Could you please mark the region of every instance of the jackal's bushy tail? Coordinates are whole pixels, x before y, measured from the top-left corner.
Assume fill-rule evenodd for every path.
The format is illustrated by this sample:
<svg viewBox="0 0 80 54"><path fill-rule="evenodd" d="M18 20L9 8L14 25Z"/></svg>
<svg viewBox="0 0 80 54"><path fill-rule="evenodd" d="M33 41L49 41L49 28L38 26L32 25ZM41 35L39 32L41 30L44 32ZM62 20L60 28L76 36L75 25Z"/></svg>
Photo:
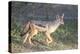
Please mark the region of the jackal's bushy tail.
<svg viewBox="0 0 80 54"><path fill-rule="evenodd" d="M30 26L30 22L26 23L28 24L25 24L24 28L21 34L20 35L20 36L24 36L28 31Z"/></svg>

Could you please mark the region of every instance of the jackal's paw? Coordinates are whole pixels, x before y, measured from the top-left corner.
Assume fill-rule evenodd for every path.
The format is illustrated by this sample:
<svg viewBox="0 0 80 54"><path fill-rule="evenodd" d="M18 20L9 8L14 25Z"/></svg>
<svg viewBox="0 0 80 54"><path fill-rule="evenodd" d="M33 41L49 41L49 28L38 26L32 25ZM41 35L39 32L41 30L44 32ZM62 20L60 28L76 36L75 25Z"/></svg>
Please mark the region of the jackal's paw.
<svg viewBox="0 0 80 54"><path fill-rule="evenodd" d="M52 40L46 39L47 44L53 43L52 42Z"/></svg>

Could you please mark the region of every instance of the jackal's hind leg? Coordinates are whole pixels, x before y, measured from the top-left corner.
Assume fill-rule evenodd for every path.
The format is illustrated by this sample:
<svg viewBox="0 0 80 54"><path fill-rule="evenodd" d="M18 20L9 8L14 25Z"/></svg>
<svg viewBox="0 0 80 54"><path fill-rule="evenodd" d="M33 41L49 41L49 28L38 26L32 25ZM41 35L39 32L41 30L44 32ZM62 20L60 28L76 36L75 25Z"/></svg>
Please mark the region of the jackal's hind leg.
<svg viewBox="0 0 80 54"><path fill-rule="evenodd" d="M34 30L30 33L29 39L29 43L32 45L34 45L31 40L33 37L34 36L38 33L38 30L36 29Z"/></svg>

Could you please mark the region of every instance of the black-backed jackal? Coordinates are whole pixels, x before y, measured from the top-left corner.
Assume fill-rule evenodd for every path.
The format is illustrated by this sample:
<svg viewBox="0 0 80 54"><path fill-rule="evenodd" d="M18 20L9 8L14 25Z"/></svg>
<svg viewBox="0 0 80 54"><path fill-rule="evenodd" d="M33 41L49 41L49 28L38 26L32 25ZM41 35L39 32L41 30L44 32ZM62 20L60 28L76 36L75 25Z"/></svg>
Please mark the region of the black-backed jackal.
<svg viewBox="0 0 80 54"><path fill-rule="evenodd" d="M30 21L26 24L24 25L26 25L25 28L24 27L22 34L21 32L21 36L24 36L25 34L25 38L23 42L24 44L28 38L29 43L32 45L33 45L32 41L30 40L34 37L33 36L37 35L38 32L43 32L47 38L46 37L46 41L48 44L52 42L53 41L50 35L53 31L54 33L56 29L62 24L64 24L64 19L63 21L64 15L63 13L62 16L56 15L56 19L53 21L38 21L32 20Z"/></svg>

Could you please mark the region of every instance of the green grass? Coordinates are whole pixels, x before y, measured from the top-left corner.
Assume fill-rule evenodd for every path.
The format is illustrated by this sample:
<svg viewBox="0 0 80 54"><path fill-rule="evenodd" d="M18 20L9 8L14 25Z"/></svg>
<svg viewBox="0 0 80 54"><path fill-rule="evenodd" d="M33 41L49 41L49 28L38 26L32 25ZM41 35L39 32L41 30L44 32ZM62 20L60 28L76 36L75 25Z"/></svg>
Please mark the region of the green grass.
<svg viewBox="0 0 80 54"><path fill-rule="evenodd" d="M14 23L11 28L11 40L12 44L11 42L12 46L11 45L12 49L12 52L26 52L39 51L44 51L49 50L47 51L56 50L60 50L73 49L77 49L78 47L78 27L77 23L78 25L77 20L73 19L74 20L65 20L64 23L65 21L64 25L60 26L55 32L51 34L51 38L52 37L54 41L49 45L41 45L41 44L34 46L30 48L25 48L27 47L22 44L23 39L24 38L20 37L21 29L22 29L20 25L18 23ZM34 39L35 39L41 42L46 40L45 39L46 37L42 34L44 33L40 33L33 38Z"/></svg>

